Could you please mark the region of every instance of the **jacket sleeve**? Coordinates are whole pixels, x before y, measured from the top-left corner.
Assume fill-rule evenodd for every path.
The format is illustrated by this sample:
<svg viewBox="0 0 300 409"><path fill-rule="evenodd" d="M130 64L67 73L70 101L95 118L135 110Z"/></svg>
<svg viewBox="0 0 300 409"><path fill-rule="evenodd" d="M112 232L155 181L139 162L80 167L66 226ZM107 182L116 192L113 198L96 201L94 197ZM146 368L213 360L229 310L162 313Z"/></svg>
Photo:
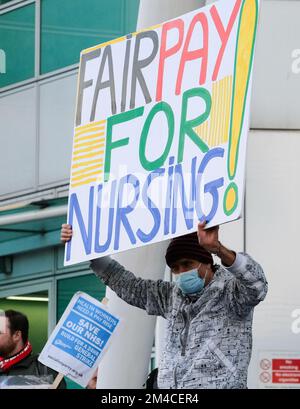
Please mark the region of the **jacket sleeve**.
<svg viewBox="0 0 300 409"><path fill-rule="evenodd" d="M268 284L265 276L262 267L247 254L237 253L235 261L232 266L225 268L232 274L232 278L226 283L226 302L228 310L241 318L247 316L256 305L265 298L268 290Z"/></svg>
<svg viewBox="0 0 300 409"><path fill-rule="evenodd" d="M126 269L116 261L107 256L102 258L96 259L91 262L91 268L97 277L98 277L107 285L123 300L129 304L145 310L150 315L157 315L165 317L171 304L173 284L169 282L158 280L157 281L139 278L135 277L135 275Z"/></svg>

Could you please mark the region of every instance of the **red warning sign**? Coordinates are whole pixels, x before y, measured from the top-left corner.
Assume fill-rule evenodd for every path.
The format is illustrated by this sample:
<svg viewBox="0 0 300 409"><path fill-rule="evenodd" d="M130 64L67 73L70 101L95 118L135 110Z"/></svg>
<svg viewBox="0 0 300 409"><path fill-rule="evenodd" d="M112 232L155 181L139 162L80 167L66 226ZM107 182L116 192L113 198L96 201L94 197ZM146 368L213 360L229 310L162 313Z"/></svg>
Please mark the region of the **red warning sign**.
<svg viewBox="0 0 300 409"><path fill-rule="evenodd" d="M300 352L267 351L260 351L258 363L258 383L260 388L265 389L300 389Z"/></svg>
<svg viewBox="0 0 300 409"><path fill-rule="evenodd" d="M283 371L300 371L300 359L273 359L272 362L272 370Z"/></svg>
<svg viewBox="0 0 300 409"><path fill-rule="evenodd" d="M283 371L277 372L277 371L272 373L272 382L275 383L282 383L280 384L286 383L284 384L291 383L299 383L300 385L300 372L281 372Z"/></svg>
<svg viewBox="0 0 300 409"><path fill-rule="evenodd" d="M283 384L284 383L288 384L289 383L300 383L300 359L272 359L272 383L279 383Z"/></svg>

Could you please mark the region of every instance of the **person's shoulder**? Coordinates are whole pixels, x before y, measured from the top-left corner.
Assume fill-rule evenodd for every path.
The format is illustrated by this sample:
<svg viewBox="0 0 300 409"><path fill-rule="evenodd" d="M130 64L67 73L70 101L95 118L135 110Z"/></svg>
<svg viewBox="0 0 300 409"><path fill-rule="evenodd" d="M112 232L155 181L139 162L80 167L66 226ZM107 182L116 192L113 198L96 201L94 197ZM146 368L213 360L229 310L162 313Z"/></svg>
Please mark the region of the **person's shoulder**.
<svg viewBox="0 0 300 409"><path fill-rule="evenodd" d="M36 360L36 355L32 354L30 354L22 359L13 366L15 368L28 368L35 364Z"/></svg>
<svg viewBox="0 0 300 409"><path fill-rule="evenodd" d="M51 368L45 365L38 360L39 354L35 355L35 359L39 374L39 375L43 376L42 375L46 376L48 375L52 375L54 381L56 377L58 374L58 372ZM64 378L63 378L58 387L58 389L66 389L66 383Z"/></svg>
<svg viewBox="0 0 300 409"><path fill-rule="evenodd" d="M37 375L47 375L47 371L43 368L48 368L41 364L38 360L38 355L36 354L30 354L18 362L11 368L11 372L16 371L20 372L20 374L24 373L25 374L32 375L36 374Z"/></svg>
<svg viewBox="0 0 300 409"><path fill-rule="evenodd" d="M232 278L232 276L226 268L221 264L215 264L214 267L215 270L214 275L214 280L219 282L220 281L226 282Z"/></svg>
<svg viewBox="0 0 300 409"><path fill-rule="evenodd" d="M46 373L56 374L57 372L43 364L43 363L39 361L39 354L35 354L34 357L33 356L35 362L39 369L43 370L39 372L43 372L40 374L48 374Z"/></svg>

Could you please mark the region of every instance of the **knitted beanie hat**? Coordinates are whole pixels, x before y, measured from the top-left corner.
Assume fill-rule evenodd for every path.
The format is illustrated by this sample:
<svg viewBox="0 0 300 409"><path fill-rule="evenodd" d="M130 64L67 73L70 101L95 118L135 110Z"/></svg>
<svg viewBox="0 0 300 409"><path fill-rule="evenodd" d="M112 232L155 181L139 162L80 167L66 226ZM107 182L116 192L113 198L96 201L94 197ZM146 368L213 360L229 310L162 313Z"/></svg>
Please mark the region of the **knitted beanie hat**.
<svg viewBox="0 0 300 409"><path fill-rule="evenodd" d="M165 259L168 266L170 267L177 261L184 258L196 260L205 264L209 264L213 265L213 259L211 254L200 245L198 240L197 231L186 235L177 237L172 239L166 251Z"/></svg>

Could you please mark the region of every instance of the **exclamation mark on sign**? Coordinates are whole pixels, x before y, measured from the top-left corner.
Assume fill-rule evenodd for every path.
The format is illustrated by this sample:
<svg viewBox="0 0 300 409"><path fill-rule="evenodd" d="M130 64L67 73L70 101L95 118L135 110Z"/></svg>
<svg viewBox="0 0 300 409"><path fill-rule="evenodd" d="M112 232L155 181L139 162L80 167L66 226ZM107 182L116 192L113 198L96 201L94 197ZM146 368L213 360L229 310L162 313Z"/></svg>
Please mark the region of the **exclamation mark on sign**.
<svg viewBox="0 0 300 409"><path fill-rule="evenodd" d="M233 87L229 136L228 157L228 176L231 181L225 192L223 206L226 215L231 215L237 207L238 201L238 188L236 184L233 180L235 176L238 162L239 146L243 123L251 70L252 66L258 14L258 0L244 0L242 6L239 23L236 47Z"/></svg>

